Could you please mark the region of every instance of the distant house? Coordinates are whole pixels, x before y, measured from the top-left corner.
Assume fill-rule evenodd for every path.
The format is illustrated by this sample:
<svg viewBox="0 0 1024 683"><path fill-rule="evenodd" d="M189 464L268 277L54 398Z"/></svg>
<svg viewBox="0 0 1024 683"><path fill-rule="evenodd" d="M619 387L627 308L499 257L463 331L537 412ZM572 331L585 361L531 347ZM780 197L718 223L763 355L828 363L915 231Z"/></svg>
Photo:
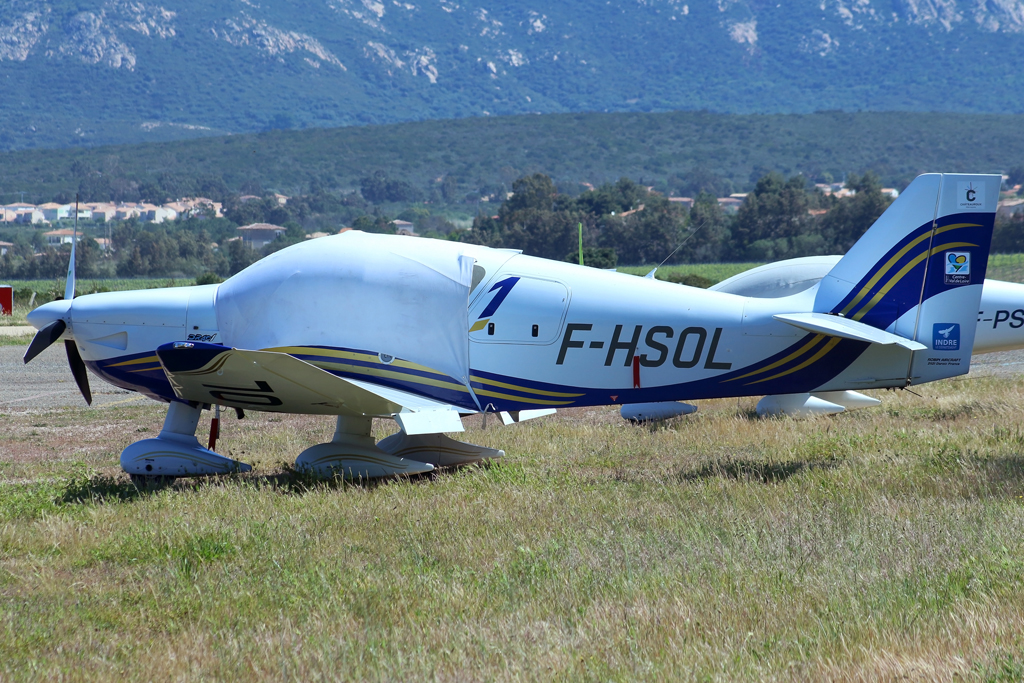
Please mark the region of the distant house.
<svg viewBox="0 0 1024 683"><path fill-rule="evenodd" d="M243 195L238 198L240 203L246 203L250 201L259 201L263 199L259 196L251 195Z"/></svg>
<svg viewBox="0 0 1024 683"><path fill-rule="evenodd" d="M413 223L402 220L395 220L391 222L397 235L412 236L418 236L418 233L415 232Z"/></svg>
<svg viewBox="0 0 1024 683"><path fill-rule="evenodd" d="M279 205L286 205L290 197L282 194L275 193L273 196Z"/></svg>
<svg viewBox="0 0 1024 683"><path fill-rule="evenodd" d="M899 194L898 190L894 188L881 188L880 192L883 196L887 196L893 199L898 198Z"/></svg>
<svg viewBox="0 0 1024 683"><path fill-rule="evenodd" d="M1024 198L1017 198L1013 199L1003 199L998 202L997 211L997 217L1004 218L1024 214Z"/></svg>
<svg viewBox="0 0 1024 683"><path fill-rule="evenodd" d="M142 204L139 208L139 217L143 220L154 223L161 223L165 221L177 219L178 214L175 210L164 206L157 206L150 204Z"/></svg>
<svg viewBox="0 0 1024 683"><path fill-rule="evenodd" d="M830 195L834 192L842 188L842 183L816 183L815 188L821 192L826 195Z"/></svg>
<svg viewBox="0 0 1024 683"><path fill-rule="evenodd" d="M35 207L28 209L20 209L15 211L14 222L17 223L27 223L32 224L44 222L43 212Z"/></svg>
<svg viewBox="0 0 1024 683"><path fill-rule="evenodd" d="M0 257L6 255L14 246L14 244L9 242L0 241Z"/></svg>
<svg viewBox="0 0 1024 683"><path fill-rule="evenodd" d="M719 205L723 212L727 214L732 214L737 213L743 202L743 199L732 197L717 198L717 200Z"/></svg>
<svg viewBox="0 0 1024 683"><path fill-rule="evenodd" d="M330 233L324 232L313 232L315 233L306 234L305 237L306 240L322 238L330 235Z"/></svg>
<svg viewBox="0 0 1024 683"><path fill-rule="evenodd" d="M674 204L679 204L687 208L692 208L694 204L694 199L689 197L668 197L668 201Z"/></svg>
<svg viewBox="0 0 1024 683"><path fill-rule="evenodd" d="M71 205L48 202L37 207L43 214L44 220L52 222L63 219L68 218L71 210Z"/></svg>
<svg viewBox="0 0 1024 683"><path fill-rule="evenodd" d="M56 247L65 244L71 244L75 237L75 230L64 228L45 232L44 235L47 241L47 245L51 247ZM82 236L79 232L76 238L80 241Z"/></svg>
<svg viewBox="0 0 1024 683"><path fill-rule="evenodd" d="M14 203L2 207L3 211L3 222L18 222L18 218L19 212L34 211L38 210L35 205L23 203ZM39 211L39 220L42 221L42 213Z"/></svg>
<svg viewBox="0 0 1024 683"><path fill-rule="evenodd" d="M91 207L92 219L101 222L105 222L116 219L117 209L113 204L99 204L99 203Z"/></svg>
<svg viewBox="0 0 1024 683"><path fill-rule="evenodd" d="M95 238L95 242L98 244L99 248L103 251L108 251L110 247L111 240L108 238L104 238Z"/></svg>
<svg viewBox="0 0 1024 683"><path fill-rule="evenodd" d="M257 223L237 228L238 232L244 243L254 249L259 249L271 242L279 235L285 232L287 228L265 223Z"/></svg>
<svg viewBox="0 0 1024 683"><path fill-rule="evenodd" d="M195 198L185 198L165 206L173 209L180 215L202 218L222 217L222 204L203 197L197 197Z"/></svg>

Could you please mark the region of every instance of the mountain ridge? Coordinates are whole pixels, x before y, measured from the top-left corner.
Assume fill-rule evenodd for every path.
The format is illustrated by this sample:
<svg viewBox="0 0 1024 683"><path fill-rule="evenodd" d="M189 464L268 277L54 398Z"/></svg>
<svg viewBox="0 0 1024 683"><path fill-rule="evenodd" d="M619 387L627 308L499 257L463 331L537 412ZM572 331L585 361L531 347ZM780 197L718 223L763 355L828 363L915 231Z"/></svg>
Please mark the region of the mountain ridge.
<svg viewBox="0 0 1024 683"><path fill-rule="evenodd" d="M579 0L543 4L440 0L260 0L230 0L212 5L189 0L163 4L123 0L13 0L0 10L0 86L9 95L0 101L0 149L106 144L235 132L531 113L700 110L734 113L803 113L832 109L1018 113L1024 108L1024 0L798 0L783 6L749 0L721 0L700 4L678 0L615 0L599 5Z"/></svg>

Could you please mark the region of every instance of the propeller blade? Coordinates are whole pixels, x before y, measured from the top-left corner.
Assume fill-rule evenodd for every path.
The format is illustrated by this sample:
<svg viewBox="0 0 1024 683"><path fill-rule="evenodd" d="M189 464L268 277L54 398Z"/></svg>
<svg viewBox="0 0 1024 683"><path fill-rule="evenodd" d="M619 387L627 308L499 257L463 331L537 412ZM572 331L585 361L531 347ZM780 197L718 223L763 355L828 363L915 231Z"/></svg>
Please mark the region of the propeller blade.
<svg viewBox="0 0 1024 683"><path fill-rule="evenodd" d="M24 355L23 360L26 364L59 339L66 329L66 323L62 320L58 319L40 328L32 340Z"/></svg>
<svg viewBox="0 0 1024 683"><path fill-rule="evenodd" d="M76 383L82 394L87 404L91 406L92 398L88 378L86 366L78 351L76 343L72 340L65 340L65 347L70 367Z"/></svg>
<svg viewBox="0 0 1024 683"><path fill-rule="evenodd" d="M71 300L75 297L76 279L75 271L76 253L76 246L78 239L77 234L77 230L79 210L79 201L78 196L76 193L75 218L72 243L68 269L64 299Z"/></svg>

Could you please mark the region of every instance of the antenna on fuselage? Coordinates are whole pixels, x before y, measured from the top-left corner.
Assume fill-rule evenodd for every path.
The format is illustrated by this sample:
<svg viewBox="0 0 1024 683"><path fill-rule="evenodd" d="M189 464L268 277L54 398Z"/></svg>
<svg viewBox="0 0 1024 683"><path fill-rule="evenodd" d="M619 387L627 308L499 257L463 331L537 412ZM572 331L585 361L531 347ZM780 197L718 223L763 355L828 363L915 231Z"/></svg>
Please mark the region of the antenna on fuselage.
<svg viewBox="0 0 1024 683"><path fill-rule="evenodd" d="M579 239L579 265L584 265L583 248L582 221L578 223Z"/></svg>
<svg viewBox="0 0 1024 683"><path fill-rule="evenodd" d="M707 217L703 222L676 246L669 255L645 277L653 277L654 272L668 261L683 245L706 225L707 225L709 219Z"/></svg>

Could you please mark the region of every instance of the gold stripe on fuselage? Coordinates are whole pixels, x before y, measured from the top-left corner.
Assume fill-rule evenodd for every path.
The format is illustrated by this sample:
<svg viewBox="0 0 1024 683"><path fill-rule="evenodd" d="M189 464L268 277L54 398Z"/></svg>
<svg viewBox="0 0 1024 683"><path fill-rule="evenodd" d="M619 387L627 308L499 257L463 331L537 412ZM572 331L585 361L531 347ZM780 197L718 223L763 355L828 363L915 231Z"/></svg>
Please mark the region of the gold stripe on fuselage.
<svg viewBox="0 0 1024 683"><path fill-rule="evenodd" d="M149 356L107 365L108 368L118 367L141 364L144 363L159 363L159 359L155 354L150 356Z"/></svg>
<svg viewBox="0 0 1024 683"><path fill-rule="evenodd" d="M838 337L832 337L818 352L802 363L792 368L768 377L747 384L747 386L779 378L798 371L814 363L823 357L835 347L842 339Z"/></svg>
<svg viewBox="0 0 1024 683"><path fill-rule="evenodd" d="M543 396L571 398L585 395L580 393L567 393L548 391L523 387L494 380L484 379L471 374L470 381L511 390Z"/></svg>
<svg viewBox="0 0 1024 683"><path fill-rule="evenodd" d="M826 336L823 334L815 334L804 346L782 359L762 368L753 371L743 375L725 380L727 382L742 379L766 372L776 368L797 358L808 351Z"/></svg>

